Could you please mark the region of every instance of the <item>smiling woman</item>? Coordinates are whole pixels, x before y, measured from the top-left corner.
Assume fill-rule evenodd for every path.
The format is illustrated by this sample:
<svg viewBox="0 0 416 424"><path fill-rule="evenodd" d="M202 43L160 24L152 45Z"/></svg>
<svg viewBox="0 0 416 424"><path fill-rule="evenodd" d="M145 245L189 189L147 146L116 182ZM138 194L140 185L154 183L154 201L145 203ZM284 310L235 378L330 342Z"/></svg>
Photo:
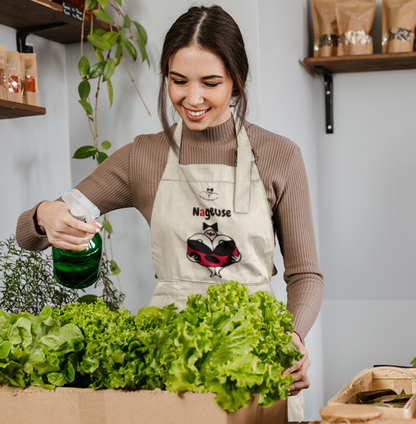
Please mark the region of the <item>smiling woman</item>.
<svg viewBox="0 0 416 424"><path fill-rule="evenodd" d="M233 81L223 62L217 55L192 44L192 46L181 49L171 57L169 64L168 93L173 106L182 118L189 129L196 130L203 130L209 127L221 125L232 117L229 107L234 87Z"/></svg>
<svg viewBox="0 0 416 424"><path fill-rule="evenodd" d="M293 344L305 356L294 366L284 372L292 374L293 383L289 386L292 396L310 386L307 372L310 362L304 339L319 313L323 291L323 279L318 263L307 177L300 149L294 142L246 121L247 100L246 85L249 68L243 40L239 27L230 15L218 6L206 7L191 7L176 21L166 34L160 61L161 82L159 96L159 113L163 128L161 133L137 136L134 141L115 152L76 188L98 207L103 214L115 209L134 207L141 212L150 225L152 258L158 281L149 305L161 307L174 303L180 311L184 309L189 295L206 294L211 285L234 279L245 285L251 293L262 291L274 296L270 278L277 273L273 263L276 235L284 260L288 297L287 308L294 318ZM80 250L96 233L96 226L83 223L71 217L67 206L59 201L42 203L21 215L17 230L18 241L28 249L44 249L52 241L55 246ZM168 97L179 116L178 122L171 125L167 118Z"/></svg>

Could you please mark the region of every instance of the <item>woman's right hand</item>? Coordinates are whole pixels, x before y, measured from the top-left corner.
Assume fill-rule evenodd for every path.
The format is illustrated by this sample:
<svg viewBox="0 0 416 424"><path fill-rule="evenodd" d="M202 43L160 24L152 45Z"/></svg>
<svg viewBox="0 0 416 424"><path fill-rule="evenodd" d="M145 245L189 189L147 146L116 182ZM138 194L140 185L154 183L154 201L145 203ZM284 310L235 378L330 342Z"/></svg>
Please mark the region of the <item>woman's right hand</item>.
<svg viewBox="0 0 416 424"><path fill-rule="evenodd" d="M78 220L71 215L69 206L64 201L45 201L40 204L37 210L37 222L39 227L42 232L46 233L49 241L53 246L67 250L72 250L79 251L83 250L87 247L88 243L93 237L102 227L97 221L93 224L88 224Z"/></svg>

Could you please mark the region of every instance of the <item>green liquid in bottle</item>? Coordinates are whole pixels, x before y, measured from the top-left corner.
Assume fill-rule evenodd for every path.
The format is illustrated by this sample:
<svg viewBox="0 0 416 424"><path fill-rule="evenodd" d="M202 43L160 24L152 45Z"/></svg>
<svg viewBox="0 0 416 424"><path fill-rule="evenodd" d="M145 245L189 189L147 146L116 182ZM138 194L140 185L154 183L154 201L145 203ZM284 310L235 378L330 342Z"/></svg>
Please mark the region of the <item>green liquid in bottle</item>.
<svg viewBox="0 0 416 424"><path fill-rule="evenodd" d="M82 251L76 251L66 250L54 247L52 248L53 262L53 272L56 280L61 284L66 287L74 289L79 289L88 287L95 283L99 277L102 254L102 237L97 233L88 244L88 247Z"/></svg>

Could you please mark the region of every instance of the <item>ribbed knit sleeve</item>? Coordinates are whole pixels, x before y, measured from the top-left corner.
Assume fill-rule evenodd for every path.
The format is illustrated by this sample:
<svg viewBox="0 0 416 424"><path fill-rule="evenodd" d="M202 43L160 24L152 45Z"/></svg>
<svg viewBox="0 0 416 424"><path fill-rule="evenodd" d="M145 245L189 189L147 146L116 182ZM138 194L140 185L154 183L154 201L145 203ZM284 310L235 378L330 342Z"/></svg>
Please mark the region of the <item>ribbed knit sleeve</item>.
<svg viewBox="0 0 416 424"><path fill-rule="evenodd" d="M316 319L320 309L323 295L323 277L319 269L308 184L306 172L300 150L297 146L293 152L288 170L287 180L281 195L278 208L274 211L274 218L277 236L284 261L284 278L287 284L287 308L294 315L295 330L303 341Z"/></svg>

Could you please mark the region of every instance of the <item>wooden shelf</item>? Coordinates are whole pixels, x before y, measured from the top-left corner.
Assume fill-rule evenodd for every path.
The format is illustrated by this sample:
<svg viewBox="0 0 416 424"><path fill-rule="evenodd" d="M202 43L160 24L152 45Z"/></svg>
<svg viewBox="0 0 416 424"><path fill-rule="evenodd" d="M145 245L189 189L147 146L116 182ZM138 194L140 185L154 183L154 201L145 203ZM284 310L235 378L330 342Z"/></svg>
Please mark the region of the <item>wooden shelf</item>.
<svg viewBox="0 0 416 424"><path fill-rule="evenodd" d="M314 72L316 66L322 66L328 71L333 74L338 73L369 72L378 71L416 69L416 52L411 52L409 53L395 53L377 54L365 55L343 56L320 58L305 58L303 62L305 66Z"/></svg>
<svg viewBox="0 0 416 424"><path fill-rule="evenodd" d="M25 117L29 116L44 115L46 114L46 109L42 107L35 106L4 100L0 100L0 119L7 119Z"/></svg>
<svg viewBox="0 0 416 424"><path fill-rule="evenodd" d="M68 44L80 42L81 35L82 21L64 14L62 6L49 0L0 0L0 24L20 30L26 28L64 22L69 23L67 27L36 33L36 35L62 44ZM84 40L90 31L91 21L90 16L86 16L84 27ZM94 28L102 28L108 30L110 26L107 23L94 19Z"/></svg>

